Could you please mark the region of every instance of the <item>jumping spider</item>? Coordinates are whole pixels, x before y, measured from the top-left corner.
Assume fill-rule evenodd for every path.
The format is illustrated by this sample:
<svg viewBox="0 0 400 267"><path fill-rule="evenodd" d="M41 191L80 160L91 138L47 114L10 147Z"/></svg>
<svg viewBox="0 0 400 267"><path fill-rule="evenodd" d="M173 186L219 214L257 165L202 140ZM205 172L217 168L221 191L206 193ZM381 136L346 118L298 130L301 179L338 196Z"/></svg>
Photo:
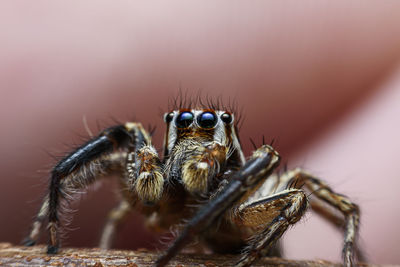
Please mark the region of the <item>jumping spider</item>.
<svg viewBox="0 0 400 267"><path fill-rule="evenodd" d="M25 245L33 245L37 242L43 223L48 220L47 228L49 235L47 253L54 254L59 251L59 214L62 201L68 200L76 191L83 190L102 176L115 172L120 172L119 180L121 187L122 199L118 206L110 212L100 242L100 248L110 248L117 226L132 209L136 209L146 217L150 226L168 231L173 226L180 225L180 234L162 257L155 264L162 267L196 236L202 245L218 253L236 253L241 254L236 266L249 266L262 256L279 255L278 240L289 226L299 221L309 206L326 218L333 219L332 211L321 207L321 202L325 202L343 214L342 225L336 221L336 225L344 227L344 245L343 249L344 267L353 266L354 247L359 223L359 208L346 197L336 193L325 183L300 169L288 171L280 175L273 173L280 161L280 156L271 146L264 144L254 151L246 162L238 136L238 129L233 112L212 106L206 108L178 107L163 116L166 126L163 156L161 160L151 142L150 134L138 123L130 122L105 129L98 136L93 138L59 161L52 170L49 190L38 213L29 236L25 241Z"/></svg>

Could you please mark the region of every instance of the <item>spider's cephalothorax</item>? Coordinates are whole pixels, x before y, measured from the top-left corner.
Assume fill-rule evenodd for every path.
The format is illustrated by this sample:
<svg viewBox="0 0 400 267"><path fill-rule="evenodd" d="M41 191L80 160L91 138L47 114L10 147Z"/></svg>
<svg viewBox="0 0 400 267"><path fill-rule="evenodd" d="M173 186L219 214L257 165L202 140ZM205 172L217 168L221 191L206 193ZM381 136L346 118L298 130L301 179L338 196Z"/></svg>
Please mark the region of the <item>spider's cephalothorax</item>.
<svg viewBox="0 0 400 267"><path fill-rule="evenodd" d="M175 225L179 228L180 234L164 255L157 261L157 266L163 266L192 239L197 237L202 245L216 252L227 253L242 253L236 266L249 266L260 257L280 254L276 243L289 226L296 223L310 206L317 212L345 229L345 240L343 252L345 266L352 266L353 254L359 221L359 208L347 198L334 192L326 183L299 169L285 172L281 175L273 174L280 161L279 154L269 145L264 144L253 152L247 161L244 157L238 136L234 114L227 110L222 111L209 108L185 109L180 108L163 115L167 126L162 160L151 143L150 134L138 123L129 122L106 129L65 157L52 169L49 191L45 198L25 244L32 245L36 243L44 221L48 221L49 243L47 253L57 253L59 246L59 217L61 202L72 196L74 192L84 189L99 178L112 172L119 172L122 199L119 205L111 212L103 232L100 243L101 248L109 248L118 225L131 209L136 209L148 218L148 225L152 228L166 231ZM327 203L341 212L345 217L338 218L333 215L330 209L325 209L321 202ZM308 198L306 191L313 192L313 198Z"/></svg>

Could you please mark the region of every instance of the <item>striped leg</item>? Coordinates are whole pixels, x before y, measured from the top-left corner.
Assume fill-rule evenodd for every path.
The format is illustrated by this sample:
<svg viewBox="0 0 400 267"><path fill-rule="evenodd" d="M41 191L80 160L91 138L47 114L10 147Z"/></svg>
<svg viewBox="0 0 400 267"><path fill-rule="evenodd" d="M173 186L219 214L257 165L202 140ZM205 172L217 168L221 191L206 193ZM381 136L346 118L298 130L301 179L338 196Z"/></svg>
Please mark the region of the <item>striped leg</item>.
<svg viewBox="0 0 400 267"><path fill-rule="evenodd" d="M23 245L27 246L31 246L35 245L35 244L39 238L43 223L46 219L47 214L48 216L49 199L49 195L46 195L43 200L43 202L39 211L33 223L32 228L28 237L23 241Z"/></svg>
<svg viewBox="0 0 400 267"><path fill-rule="evenodd" d="M234 219L237 224L258 229L257 233L250 240L249 245L236 265L239 267L249 266L254 262L267 253L275 245L278 240L290 225L294 224L301 219L307 208L307 196L302 190L296 189L289 189L263 199L241 205L234 213Z"/></svg>
<svg viewBox="0 0 400 267"><path fill-rule="evenodd" d="M129 202L125 200L122 200L117 207L116 207L109 213L107 221L105 226L103 230L100 242L99 247L103 249L109 249L111 246L114 239L117 228L123 220L124 220L131 210L131 206Z"/></svg>
<svg viewBox="0 0 400 267"><path fill-rule="evenodd" d="M296 169L286 173L280 177L280 185L285 184L291 187L298 188L304 186L318 199L328 204L341 212L344 217L344 245L343 250L344 266L348 267L353 266L354 250L359 224L360 211L358 206L346 197L335 192L324 182L308 173L300 169ZM332 221L335 225L340 226L340 219L339 219L331 214L326 210L322 209L320 204L314 200L311 204L314 210L320 213L324 217Z"/></svg>

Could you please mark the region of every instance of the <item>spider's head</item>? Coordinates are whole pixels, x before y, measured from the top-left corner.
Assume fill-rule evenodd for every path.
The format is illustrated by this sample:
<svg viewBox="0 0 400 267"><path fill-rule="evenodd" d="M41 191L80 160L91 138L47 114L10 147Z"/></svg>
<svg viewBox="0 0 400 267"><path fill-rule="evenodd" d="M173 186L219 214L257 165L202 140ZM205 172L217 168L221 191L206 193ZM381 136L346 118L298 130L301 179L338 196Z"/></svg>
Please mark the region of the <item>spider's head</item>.
<svg viewBox="0 0 400 267"><path fill-rule="evenodd" d="M165 137L164 144L165 170L169 179L177 180L182 183L187 190L191 193L207 193L215 181L216 175L220 174L224 169L239 167L244 164L244 158L236 131L234 114L230 112L210 109L178 109L165 114L164 119L167 125L167 131Z"/></svg>

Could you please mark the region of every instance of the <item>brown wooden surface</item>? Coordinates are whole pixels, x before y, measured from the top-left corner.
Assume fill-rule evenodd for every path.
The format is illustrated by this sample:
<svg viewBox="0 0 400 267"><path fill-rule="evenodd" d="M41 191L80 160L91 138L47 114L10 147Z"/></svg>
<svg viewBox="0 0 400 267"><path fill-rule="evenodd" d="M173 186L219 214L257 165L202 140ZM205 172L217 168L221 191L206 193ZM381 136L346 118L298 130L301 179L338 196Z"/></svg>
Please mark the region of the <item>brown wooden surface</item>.
<svg viewBox="0 0 400 267"><path fill-rule="evenodd" d="M39 246L29 247L14 246L9 243L0 243L0 266L92 266L96 267L107 266L117 266L144 267L151 266L158 257L158 253L144 250L131 251L91 249L63 248L59 254L52 256L45 254L45 248L43 245ZM235 256L223 255L180 254L173 260L172 260L168 266L180 267L199 266L209 267L220 266L233 266L237 258ZM275 258L270 258L261 260L253 266L276 267L278 266L282 267L287 266L293 267L297 266L301 267L334 266L340 266L340 264L336 264L329 262L320 260L306 261L298 261ZM371 265L363 264L360 266L367 266L371 267L379 265Z"/></svg>

